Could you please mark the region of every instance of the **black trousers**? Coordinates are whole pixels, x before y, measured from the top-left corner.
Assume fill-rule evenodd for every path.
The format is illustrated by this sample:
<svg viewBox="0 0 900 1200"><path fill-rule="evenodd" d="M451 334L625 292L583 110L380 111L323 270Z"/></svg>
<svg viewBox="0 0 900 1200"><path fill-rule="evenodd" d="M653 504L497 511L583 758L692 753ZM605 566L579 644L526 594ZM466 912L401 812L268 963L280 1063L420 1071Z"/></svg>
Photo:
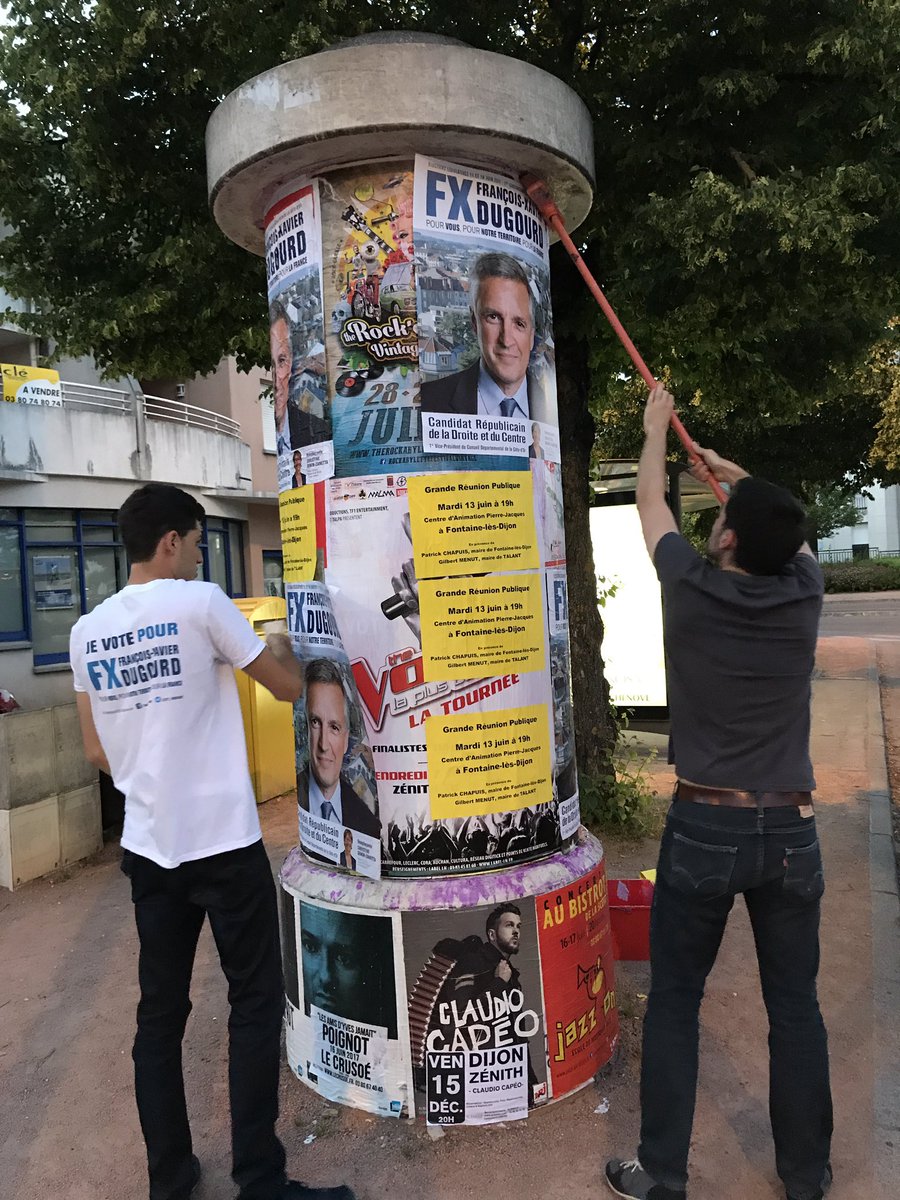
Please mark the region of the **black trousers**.
<svg viewBox="0 0 900 1200"><path fill-rule="evenodd" d="M130 877L140 949L139 964L140 997L133 1053L137 1107L147 1149L151 1200L184 1200L190 1188L192 1143L186 1107L182 1066L182 1040L191 1005L189 992L196 947L204 919L208 917L229 991L229 1080L234 1180L240 1190L239 1200L276 1200L286 1183L284 1150L276 1135L283 993L275 885L262 841L253 845L166 869L145 858L125 850L121 869Z"/></svg>

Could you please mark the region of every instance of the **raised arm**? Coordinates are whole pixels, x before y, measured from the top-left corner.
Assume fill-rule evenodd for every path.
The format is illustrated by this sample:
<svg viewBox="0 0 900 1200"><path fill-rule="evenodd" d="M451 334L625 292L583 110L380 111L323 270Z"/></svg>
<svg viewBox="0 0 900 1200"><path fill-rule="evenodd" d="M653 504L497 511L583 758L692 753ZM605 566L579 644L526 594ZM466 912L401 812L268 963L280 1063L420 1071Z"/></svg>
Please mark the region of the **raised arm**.
<svg viewBox="0 0 900 1200"><path fill-rule="evenodd" d="M636 495L638 512L647 549L652 560L659 541L665 534L678 531L677 523L666 501L666 476L665 463L667 434L674 405L674 397L660 383L649 393L643 420L645 439L639 462Z"/></svg>
<svg viewBox="0 0 900 1200"><path fill-rule="evenodd" d="M747 477L749 473L737 464L723 458L711 449L701 447L694 442L694 449L703 461L690 467L690 474L700 482L708 483L712 477L722 483L733 486L743 478ZM808 543L804 541L797 553L814 557L813 553Z"/></svg>

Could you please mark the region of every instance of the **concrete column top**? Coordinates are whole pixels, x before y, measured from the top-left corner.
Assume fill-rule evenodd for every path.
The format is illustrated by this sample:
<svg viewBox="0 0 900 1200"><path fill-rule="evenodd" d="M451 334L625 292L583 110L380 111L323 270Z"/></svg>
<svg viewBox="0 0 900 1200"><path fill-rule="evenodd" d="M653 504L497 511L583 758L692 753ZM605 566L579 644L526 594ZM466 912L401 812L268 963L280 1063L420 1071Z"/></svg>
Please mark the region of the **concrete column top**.
<svg viewBox="0 0 900 1200"><path fill-rule="evenodd" d="M590 210L594 172L592 120L577 94L559 79L529 64L432 35L402 33L363 36L316 54L280 65L242 84L215 109L207 127L206 144L210 203L217 223L227 236L250 252L263 255L263 222L271 198L292 180L358 164L410 159L416 152L514 175L527 170L547 181L570 230L577 226Z"/></svg>

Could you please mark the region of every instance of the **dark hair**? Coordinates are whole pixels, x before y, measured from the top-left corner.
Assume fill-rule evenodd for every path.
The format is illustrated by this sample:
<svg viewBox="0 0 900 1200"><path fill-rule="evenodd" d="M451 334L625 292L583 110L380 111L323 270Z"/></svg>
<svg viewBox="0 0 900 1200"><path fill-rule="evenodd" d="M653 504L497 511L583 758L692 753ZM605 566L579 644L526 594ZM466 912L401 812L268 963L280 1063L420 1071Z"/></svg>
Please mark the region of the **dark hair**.
<svg viewBox="0 0 900 1200"><path fill-rule="evenodd" d="M285 305L280 298L276 298L270 303L269 307L270 327L278 321L282 320L286 322L289 330L289 334L292 333L292 323Z"/></svg>
<svg viewBox="0 0 900 1200"><path fill-rule="evenodd" d="M519 907L512 903L504 903L499 905L490 912L486 920L486 934L496 930L502 916L509 913L521 916L521 911Z"/></svg>
<svg viewBox="0 0 900 1200"><path fill-rule="evenodd" d="M532 322L536 324L535 299L530 287L528 274L520 262L507 252L488 252L479 256L471 265L468 278L469 286L468 292L470 307L473 313L477 312L477 300L480 284L485 280L491 278L507 279L522 284L528 292Z"/></svg>
<svg viewBox="0 0 900 1200"><path fill-rule="evenodd" d="M748 476L741 479L734 487L724 509L724 526L736 534L734 557L737 567L754 575L778 575L798 551L805 540L806 512L798 500L785 489L758 478Z"/></svg>
<svg viewBox="0 0 900 1200"><path fill-rule="evenodd" d="M120 535L131 562L145 562L153 558L160 541L166 534L173 531L182 537L202 523L205 513L203 506L185 491L173 485L160 483L149 483L131 493L118 511L117 520Z"/></svg>

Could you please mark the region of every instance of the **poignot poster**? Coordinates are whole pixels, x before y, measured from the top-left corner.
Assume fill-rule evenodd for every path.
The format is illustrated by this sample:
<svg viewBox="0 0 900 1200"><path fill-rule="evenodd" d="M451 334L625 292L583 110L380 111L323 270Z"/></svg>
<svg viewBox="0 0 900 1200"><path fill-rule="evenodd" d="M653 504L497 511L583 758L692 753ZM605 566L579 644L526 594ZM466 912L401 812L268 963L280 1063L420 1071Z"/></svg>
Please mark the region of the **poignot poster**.
<svg viewBox="0 0 900 1200"><path fill-rule="evenodd" d="M284 893L284 904L290 908L293 942L289 948L289 983L286 1040L288 1061L293 1071L323 1096L383 1116L410 1116L413 1112L406 1009L402 1001L405 992L399 917L341 908Z"/></svg>

